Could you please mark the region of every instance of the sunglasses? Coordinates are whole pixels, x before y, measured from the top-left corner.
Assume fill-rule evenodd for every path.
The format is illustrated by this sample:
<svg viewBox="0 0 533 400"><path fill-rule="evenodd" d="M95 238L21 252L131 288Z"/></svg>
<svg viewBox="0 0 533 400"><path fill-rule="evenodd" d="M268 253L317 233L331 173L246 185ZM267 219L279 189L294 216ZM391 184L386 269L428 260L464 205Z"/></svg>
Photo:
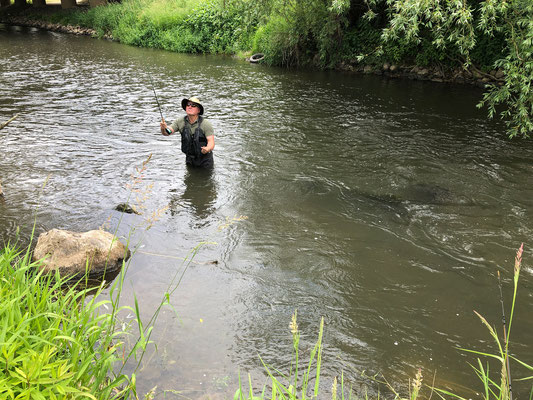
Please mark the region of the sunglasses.
<svg viewBox="0 0 533 400"><path fill-rule="evenodd" d="M188 104L187 102L187 107L195 107L199 108L199 105L198 104L189 102Z"/></svg>

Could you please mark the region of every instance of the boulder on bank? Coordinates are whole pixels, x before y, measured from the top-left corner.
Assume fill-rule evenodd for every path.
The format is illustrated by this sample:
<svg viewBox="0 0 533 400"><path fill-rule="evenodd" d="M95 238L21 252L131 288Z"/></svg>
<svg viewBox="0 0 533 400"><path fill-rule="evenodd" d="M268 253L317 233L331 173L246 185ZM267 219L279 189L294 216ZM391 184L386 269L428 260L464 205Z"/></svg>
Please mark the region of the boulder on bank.
<svg viewBox="0 0 533 400"><path fill-rule="evenodd" d="M84 274L87 268L91 276L102 276L107 273L113 272L121 268L123 261L130 257L130 251L115 237L111 234L102 230L94 230L82 233L57 229L52 230L41 234L38 239L36 247L33 252L33 261L42 260L40 268L47 272L58 270L62 276L69 275Z"/></svg>

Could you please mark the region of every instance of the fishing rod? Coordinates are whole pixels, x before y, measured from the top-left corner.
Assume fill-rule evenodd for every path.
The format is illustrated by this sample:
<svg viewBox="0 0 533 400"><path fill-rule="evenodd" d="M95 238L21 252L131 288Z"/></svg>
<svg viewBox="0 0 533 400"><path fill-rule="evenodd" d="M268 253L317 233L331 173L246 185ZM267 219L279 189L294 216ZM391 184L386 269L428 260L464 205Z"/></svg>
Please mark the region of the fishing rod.
<svg viewBox="0 0 533 400"><path fill-rule="evenodd" d="M506 352L507 350L507 336L506 319L504 305L502 290L502 286L500 277L500 273L501 272L497 271L499 286L500 295L500 299L502 310L502 319L503 327L504 341L506 344ZM512 396L511 377L509 361L509 357L506 353L507 375L509 391L509 399L512 400L513 398Z"/></svg>
<svg viewBox="0 0 533 400"><path fill-rule="evenodd" d="M161 108L156 92L152 77L152 76L149 72L149 75L152 87L156 101L161 116L161 120L164 121L164 119ZM170 134L173 132L167 127L166 130L167 133Z"/></svg>
<svg viewBox="0 0 533 400"><path fill-rule="evenodd" d="M152 76L153 75L149 74L150 79L153 91L155 96L156 102L158 106L159 112L160 110L161 119L164 120L164 119L161 108L155 89L155 87L153 81Z"/></svg>

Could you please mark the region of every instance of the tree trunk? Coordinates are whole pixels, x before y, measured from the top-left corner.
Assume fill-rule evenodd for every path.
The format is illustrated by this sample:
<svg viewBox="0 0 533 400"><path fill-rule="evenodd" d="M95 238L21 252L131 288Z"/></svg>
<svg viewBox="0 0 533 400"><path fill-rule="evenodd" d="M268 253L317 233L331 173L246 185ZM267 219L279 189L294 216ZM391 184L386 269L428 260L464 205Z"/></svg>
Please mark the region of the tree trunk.
<svg viewBox="0 0 533 400"><path fill-rule="evenodd" d="M26 4L26 0L15 0L15 6L25 6Z"/></svg>
<svg viewBox="0 0 533 400"><path fill-rule="evenodd" d="M45 7L46 5L46 0L33 0L33 6L36 7Z"/></svg>
<svg viewBox="0 0 533 400"><path fill-rule="evenodd" d="M9 6L10 4L10 0L0 0L0 8Z"/></svg>

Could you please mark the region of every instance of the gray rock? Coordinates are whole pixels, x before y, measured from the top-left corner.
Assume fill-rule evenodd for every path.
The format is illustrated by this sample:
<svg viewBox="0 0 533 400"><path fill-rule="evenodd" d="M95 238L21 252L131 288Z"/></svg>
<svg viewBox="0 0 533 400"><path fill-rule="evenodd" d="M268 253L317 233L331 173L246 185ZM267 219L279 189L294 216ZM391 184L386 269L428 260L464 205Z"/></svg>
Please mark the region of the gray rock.
<svg viewBox="0 0 533 400"><path fill-rule="evenodd" d="M128 259L131 253L120 241L111 234L102 230L94 230L82 233L53 229L40 235L33 253L33 261L42 260L40 268L47 272L59 270L61 275L71 275L84 274L87 268L90 276L102 276L115 271L122 267L123 261Z"/></svg>
<svg viewBox="0 0 533 400"><path fill-rule="evenodd" d="M140 215L140 214L135 207L130 205L126 203L119 203L115 208L116 211L118 211L131 214L135 214Z"/></svg>

